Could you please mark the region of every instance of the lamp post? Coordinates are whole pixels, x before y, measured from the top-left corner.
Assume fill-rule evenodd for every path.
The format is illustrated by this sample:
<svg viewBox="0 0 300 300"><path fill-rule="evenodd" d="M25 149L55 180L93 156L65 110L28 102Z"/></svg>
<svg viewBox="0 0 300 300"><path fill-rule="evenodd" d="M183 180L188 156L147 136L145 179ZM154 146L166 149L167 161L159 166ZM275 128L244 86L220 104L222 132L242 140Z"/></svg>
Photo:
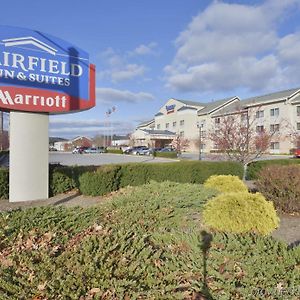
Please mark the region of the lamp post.
<svg viewBox="0 0 300 300"><path fill-rule="evenodd" d="M202 130L204 123L202 122L197 122L197 127L199 130L199 160L202 160Z"/></svg>

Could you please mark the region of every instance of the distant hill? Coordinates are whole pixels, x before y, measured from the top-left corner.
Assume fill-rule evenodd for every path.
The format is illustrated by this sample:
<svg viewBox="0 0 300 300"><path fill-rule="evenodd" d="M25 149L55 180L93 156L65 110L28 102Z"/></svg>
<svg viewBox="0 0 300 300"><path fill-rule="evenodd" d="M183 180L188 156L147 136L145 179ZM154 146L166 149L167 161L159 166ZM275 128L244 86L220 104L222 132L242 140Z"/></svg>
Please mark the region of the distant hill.
<svg viewBox="0 0 300 300"><path fill-rule="evenodd" d="M56 142L68 141L66 140L68 139L57 137L49 137L49 144L53 144L52 145Z"/></svg>

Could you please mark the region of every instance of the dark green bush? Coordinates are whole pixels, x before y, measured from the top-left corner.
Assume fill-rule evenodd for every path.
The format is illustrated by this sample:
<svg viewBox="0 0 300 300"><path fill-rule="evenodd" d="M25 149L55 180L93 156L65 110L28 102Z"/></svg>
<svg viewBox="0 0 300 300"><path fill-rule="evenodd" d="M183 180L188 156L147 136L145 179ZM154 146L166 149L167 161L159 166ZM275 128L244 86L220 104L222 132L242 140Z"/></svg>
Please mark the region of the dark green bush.
<svg viewBox="0 0 300 300"><path fill-rule="evenodd" d="M118 154L123 154L123 151L120 149L107 149L107 153Z"/></svg>
<svg viewBox="0 0 300 300"><path fill-rule="evenodd" d="M79 188L82 194L86 195L95 196L103 195L116 190L120 187L119 186L120 166L114 165L110 165L108 166L104 166L97 169L97 171L84 173L79 177Z"/></svg>
<svg viewBox="0 0 300 300"><path fill-rule="evenodd" d="M181 162L146 164L136 163L117 165L110 165L109 168L114 171L107 176L107 169L103 167L89 166L72 166L50 165L49 170L49 185L50 196L69 191L75 188L80 189L83 194L88 190L88 195L96 194L95 189L102 194L102 191L110 192L129 185L134 186L145 184L152 180L160 182L168 180L169 181L187 183L203 183L206 179L212 175L234 175L242 178L243 170L241 164L233 162L215 162L193 161L183 161ZM4 198L8 198L8 170L5 170L3 174L2 184L4 192L0 196ZM88 179L91 173L93 178L90 183ZM79 178L86 173L81 182ZM92 189L92 184L97 185ZM112 182L108 183L111 178Z"/></svg>
<svg viewBox="0 0 300 300"><path fill-rule="evenodd" d="M60 193L65 193L75 188L79 189L79 178L83 173L94 171L98 168L94 166L72 166L50 165L49 168L49 196L53 196Z"/></svg>
<svg viewBox="0 0 300 300"><path fill-rule="evenodd" d="M114 181L111 185L114 188L112 191L129 185L134 186L145 184L153 180L158 182L169 181L187 183L202 183L209 177L215 174L234 175L242 177L243 171L242 165L234 162L196 162L192 161L190 162L180 162L147 164L133 163L129 164L115 165L116 170L116 174L111 177ZM101 175L102 168L99 168L96 173L89 173L84 176L84 181L88 184L90 189L93 184L97 185L101 184L100 181L107 181L106 173ZM81 192L85 194L86 189L80 187ZM89 176L94 176L91 182L88 181ZM106 188L103 189L111 192L108 190L109 184L105 184ZM90 191L87 195L91 195Z"/></svg>
<svg viewBox="0 0 300 300"><path fill-rule="evenodd" d="M58 171L54 171L56 172L53 172L51 178L49 178L49 192L50 196L53 196L61 193L65 193L75 188L76 187L75 182L72 178Z"/></svg>
<svg viewBox="0 0 300 300"><path fill-rule="evenodd" d="M8 199L9 195L9 173L8 169L0 168L0 198L3 199Z"/></svg>
<svg viewBox="0 0 300 300"><path fill-rule="evenodd" d="M171 151L169 152L155 152L154 155L155 157L170 158L177 158L177 152L173 151L171 153Z"/></svg>
<svg viewBox="0 0 300 300"><path fill-rule="evenodd" d="M249 180L255 180L259 177L258 176L259 171L263 169L264 167L272 165L283 165L300 164L300 159L275 159L273 160L264 160L253 162L248 165L247 170L246 179Z"/></svg>
<svg viewBox="0 0 300 300"><path fill-rule="evenodd" d="M262 169L258 174L258 179L256 183L258 189L266 198L274 203L276 209L288 213L300 213L300 165L293 165L283 166L275 165L271 165Z"/></svg>

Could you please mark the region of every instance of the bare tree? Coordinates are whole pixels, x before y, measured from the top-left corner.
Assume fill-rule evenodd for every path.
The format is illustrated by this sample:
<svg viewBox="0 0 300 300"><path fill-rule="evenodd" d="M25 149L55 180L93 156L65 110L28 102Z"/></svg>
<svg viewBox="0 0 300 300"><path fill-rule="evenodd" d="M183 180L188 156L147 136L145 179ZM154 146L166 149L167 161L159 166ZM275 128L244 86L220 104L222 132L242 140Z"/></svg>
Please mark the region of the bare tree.
<svg viewBox="0 0 300 300"><path fill-rule="evenodd" d="M171 146L176 150L178 154L181 154L181 152L186 150L186 148L188 148L190 143L189 140L178 134L177 134L174 138L171 143Z"/></svg>
<svg viewBox="0 0 300 300"><path fill-rule="evenodd" d="M102 135L96 135L92 140L94 145L97 147L100 147L104 146L105 142L105 137Z"/></svg>
<svg viewBox="0 0 300 300"><path fill-rule="evenodd" d="M245 171L248 164L258 158L267 151L274 136L279 134L279 128L272 131L272 132L257 123L256 116L256 111L259 111L259 108L246 110L238 107L234 114L219 116L216 120L214 128L209 133L210 138L218 150L226 155L229 160L237 161L243 164Z"/></svg>

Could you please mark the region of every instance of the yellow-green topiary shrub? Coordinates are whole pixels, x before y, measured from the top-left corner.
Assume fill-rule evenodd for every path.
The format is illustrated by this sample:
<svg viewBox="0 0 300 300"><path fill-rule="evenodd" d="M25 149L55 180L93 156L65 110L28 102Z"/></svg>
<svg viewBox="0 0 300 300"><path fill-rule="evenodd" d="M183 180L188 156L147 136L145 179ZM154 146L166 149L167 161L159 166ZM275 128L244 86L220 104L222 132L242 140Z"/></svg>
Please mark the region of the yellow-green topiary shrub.
<svg viewBox="0 0 300 300"><path fill-rule="evenodd" d="M212 188L222 193L233 192L248 192L248 188L247 187L243 182L244 181L240 180L238 176L228 175L212 175L204 182L204 186L208 188Z"/></svg>
<svg viewBox="0 0 300 300"><path fill-rule="evenodd" d="M264 235L268 234L278 227L279 219L277 215L272 202L266 200L263 195L259 193L253 194L246 192L240 192L236 193L224 193L208 201L205 205L203 216L205 224L215 230L223 232L240 233L247 233L252 232Z"/></svg>

